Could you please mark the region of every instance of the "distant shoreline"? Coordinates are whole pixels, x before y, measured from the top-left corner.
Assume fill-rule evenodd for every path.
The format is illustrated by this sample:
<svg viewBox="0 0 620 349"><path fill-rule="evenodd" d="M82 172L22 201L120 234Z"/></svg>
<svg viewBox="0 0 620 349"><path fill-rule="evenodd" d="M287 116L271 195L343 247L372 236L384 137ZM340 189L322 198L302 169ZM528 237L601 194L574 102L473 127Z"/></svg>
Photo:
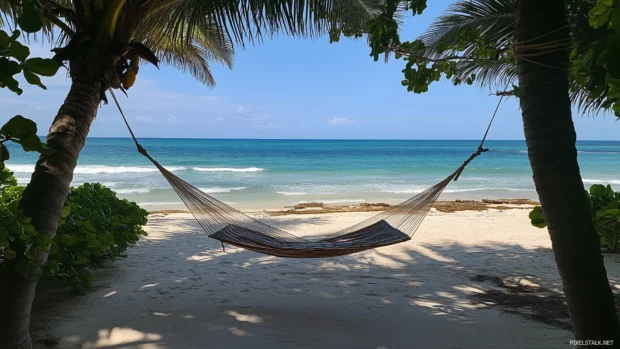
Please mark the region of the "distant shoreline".
<svg viewBox="0 0 620 349"><path fill-rule="evenodd" d="M248 210L243 212L250 213L265 213L271 216L303 215L310 214L327 214L348 213L371 212L381 212L393 206L385 203L364 203L353 205L330 205L317 202L312 203L304 203L293 206L289 206L279 209ZM445 213L450 213L462 211L482 211L492 209L500 211L514 209L530 209L539 204L538 202L527 199L484 199L480 200L463 200L439 201L434 204L433 209ZM163 215L185 213L191 213L185 209L161 209L159 210L149 210L149 215Z"/></svg>

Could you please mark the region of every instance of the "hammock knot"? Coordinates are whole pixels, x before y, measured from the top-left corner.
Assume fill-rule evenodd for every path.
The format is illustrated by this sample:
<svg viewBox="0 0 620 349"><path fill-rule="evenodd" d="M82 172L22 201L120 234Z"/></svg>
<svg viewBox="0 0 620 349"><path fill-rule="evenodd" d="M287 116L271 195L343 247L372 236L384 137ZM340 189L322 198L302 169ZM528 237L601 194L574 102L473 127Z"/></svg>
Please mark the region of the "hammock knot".
<svg viewBox="0 0 620 349"><path fill-rule="evenodd" d="M485 152L488 152L489 150L488 148L484 148L480 145L477 150L459 167L455 173L454 177L454 181L458 181L459 178L461 174L467 165L473 160L480 155Z"/></svg>
<svg viewBox="0 0 620 349"><path fill-rule="evenodd" d="M138 143L136 144L138 152L143 155L147 157L149 157L148 153L147 153L146 149L139 144Z"/></svg>

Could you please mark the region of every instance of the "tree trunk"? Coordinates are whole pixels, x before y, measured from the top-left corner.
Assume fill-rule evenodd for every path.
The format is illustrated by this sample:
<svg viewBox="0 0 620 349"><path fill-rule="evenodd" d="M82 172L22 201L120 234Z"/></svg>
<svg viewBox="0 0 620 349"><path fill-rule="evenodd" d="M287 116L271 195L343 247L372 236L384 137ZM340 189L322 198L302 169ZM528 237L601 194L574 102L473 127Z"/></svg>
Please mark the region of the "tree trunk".
<svg viewBox="0 0 620 349"><path fill-rule="evenodd" d="M577 160L576 135L571 115L571 104L568 92L568 79L569 49L541 54L541 48L536 50L517 45L518 74L520 87L520 102L529 157L533 173L533 177L547 223L557 265L561 277L576 340L615 340L615 347L620 346L619 327L615 307L600 249L600 242L591 219L589 203L585 194ZM528 45L570 39L564 11L564 0L518 0L517 37L516 43Z"/></svg>
<svg viewBox="0 0 620 349"><path fill-rule="evenodd" d="M93 79L74 79L68 95L53 122L47 137L47 144L56 151L52 155L40 157L21 202L25 215L32 218L32 224L38 232L51 238L55 235L76 165L79 154L83 147L92 122L95 117L100 101L101 82ZM0 281L0 339L0 349L28 349L32 345L29 333L30 313L37 283L41 269L33 266L25 279L21 274L3 275ZM47 253L38 252L35 265L41 265L47 261Z"/></svg>

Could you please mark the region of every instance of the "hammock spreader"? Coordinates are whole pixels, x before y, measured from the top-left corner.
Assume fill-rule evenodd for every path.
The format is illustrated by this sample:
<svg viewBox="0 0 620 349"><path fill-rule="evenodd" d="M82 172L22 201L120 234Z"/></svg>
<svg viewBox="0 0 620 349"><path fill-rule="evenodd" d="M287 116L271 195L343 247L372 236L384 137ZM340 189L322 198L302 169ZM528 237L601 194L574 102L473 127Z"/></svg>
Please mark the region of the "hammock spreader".
<svg viewBox="0 0 620 349"><path fill-rule="evenodd" d="M318 241L308 240L294 235L260 221L210 196L167 170L149 155L136 138L112 90L110 90L112 96L139 152L153 163L171 185L208 236L227 244L269 255L292 258L319 258L346 255L410 240L440 195L451 181L456 181L470 162L488 149L482 148L504 96L499 101L480 144L475 152L454 172L437 184L398 205L394 206L355 225L332 234Z"/></svg>

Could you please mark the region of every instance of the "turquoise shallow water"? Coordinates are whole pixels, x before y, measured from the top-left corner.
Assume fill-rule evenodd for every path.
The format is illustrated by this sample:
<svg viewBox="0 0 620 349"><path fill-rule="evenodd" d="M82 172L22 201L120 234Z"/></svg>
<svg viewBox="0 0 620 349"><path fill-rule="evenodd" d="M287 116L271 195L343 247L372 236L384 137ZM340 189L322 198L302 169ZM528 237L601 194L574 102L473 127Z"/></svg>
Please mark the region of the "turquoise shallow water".
<svg viewBox="0 0 620 349"><path fill-rule="evenodd" d="M383 201L393 203L403 200L435 184L455 170L477 147L477 141L381 140L232 140L195 139L143 139L142 143L152 156L177 175L221 200L240 208L275 208L307 201L322 201L328 203L347 203ZM135 201L148 208L172 208L181 206L180 201L157 170L136 151L131 140L123 138L89 138L80 158L74 179L75 184L98 181L117 191L119 195ZM536 198L525 143L521 141L488 141L487 145L491 150L472 162L459 181L451 184L443 195L443 199L466 198ZM608 183L620 191L620 142L604 141L580 141L578 145L580 166L586 186L596 183ZM36 156L15 150L8 165L21 183L26 183L33 168Z"/></svg>

